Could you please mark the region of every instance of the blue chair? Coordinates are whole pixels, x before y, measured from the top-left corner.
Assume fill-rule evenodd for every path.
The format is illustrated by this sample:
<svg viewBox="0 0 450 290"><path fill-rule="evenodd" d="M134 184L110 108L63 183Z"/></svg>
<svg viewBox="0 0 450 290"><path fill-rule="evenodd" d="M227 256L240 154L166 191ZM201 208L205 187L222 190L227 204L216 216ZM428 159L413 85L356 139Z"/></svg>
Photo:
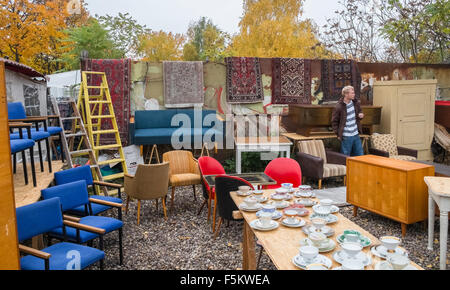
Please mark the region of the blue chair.
<svg viewBox="0 0 450 290"><path fill-rule="evenodd" d="M114 218L89 215L92 211L91 203L96 202L95 200L90 200L88 194L86 182L83 180L73 182L48 188L41 191L42 198L46 200L52 198L59 197L61 201L63 214L75 208L84 207L85 211L85 216L80 218L65 216L65 218L86 226L98 228L105 230L105 234L118 230L119 234L119 248L120 264L124 263L123 262L122 237L123 236L122 229L123 225L122 221ZM66 236L69 241L83 244L88 242L90 243L99 236L91 232L81 231L71 227L67 227L65 235L64 235L62 227L50 230L50 236L57 239L62 239ZM103 247L102 239L100 239L100 247ZM122 205L115 205L120 207Z"/></svg>
<svg viewBox="0 0 450 290"><path fill-rule="evenodd" d="M22 157L23 169L25 181L25 184L28 185L28 170L26 162L26 158L25 151L29 149L31 165L33 182L33 186L35 187L37 186L35 169L33 148L35 144L34 140L29 139L25 139L21 138L16 140L10 140L10 145L11 153L14 156L13 161L13 172L16 173L16 154L21 152ZM14 128L18 128L20 137L23 137L22 129L26 127L29 132L31 124L21 123L10 123L8 127L12 129Z"/></svg>
<svg viewBox="0 0 450 290"><path fill-rule="evenodd" d="M118 196L121 197L121 185L112 183L102 182L93 180L92 173L90 166L86 165L57 172L54 173L55 181L56 185L60 185L65 184L72 182L81 180L85 180L87 186L92 186L95 195L91 195L90 198L95 200L95 203L91 204L92 211L88 214L93 215L97 215L110 209L114 207L108 203L120 204L120 207L115 206L118 210L118 218L122 221L122 214L121 210L122 200L118 198L106 196L96 195L96 189L95 185L105 186L118 189ZM86 215L85 210L83 206L79 206L70 210L70 212L76 215L81 216Z"/></svg>
<svg viewBox="0 0 450 290"><path fill-rule="evenodd" d="M8 117L9 121L20 122L35 123L35 128L31 129L31 134L27 134L27 138L32 139L38 143L41 169L42 173L44 171L41 145L41 141L46 141L47 156L49 167L49 172L52 172L51 163L50 147L49 143L48 138L53 135L59 135L60 140L62 143L62 128L58 127L47 127L47 121L49 117L45 116L34 117L27 117L24 106L21 102L13 102L8 104ZM14 133L9 135L11 139L20 139L19 133ZM41 123L43 124L43 129L38 125ZM51 116L56 118L59 116Z"/></svg>
<svg viewBox="0 0 450 290"><path fill-rule="evenodd" d="M101 250L77 244L65 242L61 242L48 247L42 250L38 250L27 247L23 245L19 245L19 250L26 255L20 259L21 270L66 270L71 269L75 264L70 253L76 253L75 257L79 259L79 269L84 269L97 262L100 262L100 269L103 269L103 260L106 254ZM24 206L16 209L17 225L19 243L38 235L44 234L55 228L62 228L65 233L66 224L81 229L88 230L88 228L73 222L63 220L61 209L60 198L53 198ZM98 232L103 232L99 229L90 228L89 230L94 230Z"/></svg>

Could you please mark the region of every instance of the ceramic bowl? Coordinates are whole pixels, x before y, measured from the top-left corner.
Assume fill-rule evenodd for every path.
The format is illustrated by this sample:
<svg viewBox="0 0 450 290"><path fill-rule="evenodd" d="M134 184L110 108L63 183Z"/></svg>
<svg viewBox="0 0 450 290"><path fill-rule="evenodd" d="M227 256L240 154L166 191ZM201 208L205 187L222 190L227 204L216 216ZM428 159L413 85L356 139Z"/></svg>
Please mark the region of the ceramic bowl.
<svg viewBox="0 0 450 290"><path fill-rule="evenodd" d="M322 216L327 216L331 213L330 209L327 209L323 207L319 207L319 208L314 209L314 211L317 215Z"/></svg>
<svg viewBox="0 0 450 290"><path fill-rule="evenodd" d="M319 218L315 218L311 220L312 225L317 229L320 231L326 224L327 223L325 219Z"/></svg>
<svg viewBox="0 0 450 290"><path fill-rule="evenodd" d="M313 188L311 186L307 185L301 185L297 188L301 191L309 191Z"/></svg>
<svg viewBox="0 0 450 290"><path fill-rule="evenodd" d="M246 193L252 189L248 186L239 186L238 189L240 192L245 193Z"/></svg>
<svg viewBox="0 0 450 290"><path fill-rule="evenodd" d="M313 261L314 257L315 259L319 253L319 251L317 247L309 246L301 246L299 250L300 254L305 260L309 261Z"/></svg>
<svg viewBox="0 0 450 290"><path fill-rule="evenodd" d="M314 246L319 247L321 247L323 242L328 238L322 233L314 232L313 232L309 234L308 237L314 245Z"/></svg>
<svg viewBox="0 0 450 290"><path fill-rule="evenodd" d="M360 243L356 243L346 242L342 244L341 247L349 257L355 257L358 253L362 251L363 248Z"/></svg>
<svg viewBox="0 0 450 290"><path fill-rule="evenodd" d="M285 188L289 190L292 188L293 188L293 184L291 183L283 183L281 184L282 188Z"/></svg>
<svg viewBox="0 0 450 290"><path fill-rule="evenodd" d="M258 200L256 198L252 197L248 197L244 199L245 204L250 208L253 208L258 202Z"/></svg>
<svg viewBox="0 0 450 290"><path fill-rule="evenodd" d="M389 251L393 251L400 245L401 241L402 240L398 238L393 236L384 236L380 238L380 241L385 248Z"/></svg>
<svg viewBox="0 0 450 290"><path fill-rule="evenodd" d="M392 254L388 256L387 260L391 265L394 270L402 270L407 267L410 263L410 262L409 258L404 255L398 254Z"/></svg>
<svg viewBox="0 0 450 290"><path fill-rule="evenodd" d="M268 212L273 214L276 210L276 207L274 205L270 204L265 204L267 205L263 205L262 210L264 212Z"/></svg>

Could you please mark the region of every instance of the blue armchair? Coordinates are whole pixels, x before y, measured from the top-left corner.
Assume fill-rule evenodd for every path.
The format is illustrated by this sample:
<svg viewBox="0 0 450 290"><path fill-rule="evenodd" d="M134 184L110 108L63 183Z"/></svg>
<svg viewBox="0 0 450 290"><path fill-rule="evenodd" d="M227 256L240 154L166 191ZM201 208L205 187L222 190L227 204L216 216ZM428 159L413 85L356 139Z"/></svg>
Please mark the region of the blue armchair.
<svg viewBox="0 0 450 290"><path fill-rule="evenodd" d="M84 269L99 261L101 270L103 267L103 260L106 254L101 250L77 244L65 242L61 242L50 246L42 250L38 250L27 247L23 245L19 245L19 250L26 255L20 258L21 270L67 270L72 268L70 252L77 253L79 258L79 269ZM91 230L91 229L70 221L64 221L62 216L60 198L54 198L24 206L16 209L17 225L19 243L41 234L45 234L55 228L62 228L64 233L67 225L80 229Z"/></svg>
<svg viewBox="0 0 450 290"><path fill-rule="evenodd" d="M19 123L10 123L8 128L12 129L16 128L19 129L19 133L20 139L10 140L11 153L14 156L13 161L13 172L16 173L16 154L21 152L22 156L23 170L24 174L25 184L28 185L28 171L25 152L29 148L31 167L32 171L33 185L35 187L37 186L35 169L33 148L35 144L34 140L28 139L23 139L23 133L21 129L26 128L29 133L30 131L31 124Z"/></svg>
<svg viewBox="0 0 450 290"><path fill-rule="evenodd" d="M87 186L92 186L95 194L96 194L96 185L104 186L118 189L118 196L121 197L121 185L112 183L102 182L93 180L92 173L90 165L73 168L67 170L56 172L54 173L55 181L56 185L60 185L65 184L72 182L81 180L85 180ZM119 198L98 195L91 195L90 198L96 202L91 204L92 212L88 213L91 215L97 215L110 209L114 207L118 209L118 218L122 221L122 200ZM85 210L83 206L79 206L70 210L70 212L79 216L85 216Z"/></svg>
<svg viewBox="0 0 450 290"><path fill-rule="evenodd" d="M60 134L60 141L62 137L61 135L62 129L59 127L47 127L47 117L27 117L23 104L19 102L15 102L11 103L8 103L8 118L10 122L18 122L35 123L35 128L31 129L31 133L27 133L25 138L34 140L38 145L41 171L44 171L42 151L41 145L41 141L45 141L46 145L48 165L49 167L49 172L52 172L52 168L50 151L49 138L52 134ZM22 139L18 132L10 134L10 139ZM43 123L43 128L40 128L40 123Z"/></svg>
<svg viewBox="0 0 450 290"><path fill-rule="evenodd" d="M73 182L48 188L41 191L43 199L48 199L56 197L59 197L61 201L63 214L80 206L85 208L85 216L80 218L65 216L66 218L83 225L103 229L106 234L117 230L119 233L119 248L120 264L123 264L123 258L122 239L123 235L122 231L123 223L122 221L114 218L88 215L92 212L91 202L95 202L89 199L86 182L83 180ZM50 237L51 237L61 240L66 236L69 241L83 244L91 241L100 236L100 247L102 250L103 244L102 236L94 233L84 231L80 231L72 227L67 227L65 235L62 227L50 230Z"/></svg>

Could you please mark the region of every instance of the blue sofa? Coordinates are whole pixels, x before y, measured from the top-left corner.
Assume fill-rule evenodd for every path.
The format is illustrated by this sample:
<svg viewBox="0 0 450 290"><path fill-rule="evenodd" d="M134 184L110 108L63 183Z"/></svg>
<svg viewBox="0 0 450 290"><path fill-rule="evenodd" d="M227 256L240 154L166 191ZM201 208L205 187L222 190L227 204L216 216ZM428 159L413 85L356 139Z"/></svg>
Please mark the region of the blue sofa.
<svg viewBox="0 0 450 290"><path fill-rule="evenodd" d="M196 136L201 139L203 144L206 132L213 133L211 141L216 142L216 140L224 140L224 132L225 128L224 123L216 118L216 111L212 110L176 109L162 110L140 111L135 111L135 122L130 124L130 139L132 144L139 145L163 145L172 144L172 134L183 134L184 138L191 137L191 144L194 144ZM199 115L195 121L195 111ZM186 125L191 125L187 129ZM206 124L204 123L206 117Z"/></svg>

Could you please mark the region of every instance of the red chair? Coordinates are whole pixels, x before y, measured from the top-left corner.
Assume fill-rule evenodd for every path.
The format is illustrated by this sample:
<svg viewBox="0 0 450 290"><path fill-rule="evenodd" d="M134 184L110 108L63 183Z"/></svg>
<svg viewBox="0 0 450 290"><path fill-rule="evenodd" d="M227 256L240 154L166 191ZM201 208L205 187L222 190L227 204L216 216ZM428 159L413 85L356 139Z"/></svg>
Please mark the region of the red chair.
<svg viewBox="0 0 450 290"><path fill-rule="evenodd" d="M271 161L267 166L264 173L276 181L278 183L275 185L271 185L267 186L268 189L279 188L282 183L292 183L294 187L299 187L302 183L302 174L301 169L299 164L296 160L289 158L278 158Z"/></svg>
<svg viewBox="0 0 450 290"><path fill-rule="evenodd" d="M198 213L199 215L203 208L206 203L208 204L208 221L209 221L211 210L211 203L214 199L214 204L213 223L212 228L213 226L213 233L215 229L216 208L217 204L215 197L215 188L210 188L203 176L210 175L222 175L226 173L222 165L217 160L209 156L199 157L198 161L200 172L201 172L204 189L204 193L205 200L200 209ZM205 195L206 191L207 195Z"/></svg>

